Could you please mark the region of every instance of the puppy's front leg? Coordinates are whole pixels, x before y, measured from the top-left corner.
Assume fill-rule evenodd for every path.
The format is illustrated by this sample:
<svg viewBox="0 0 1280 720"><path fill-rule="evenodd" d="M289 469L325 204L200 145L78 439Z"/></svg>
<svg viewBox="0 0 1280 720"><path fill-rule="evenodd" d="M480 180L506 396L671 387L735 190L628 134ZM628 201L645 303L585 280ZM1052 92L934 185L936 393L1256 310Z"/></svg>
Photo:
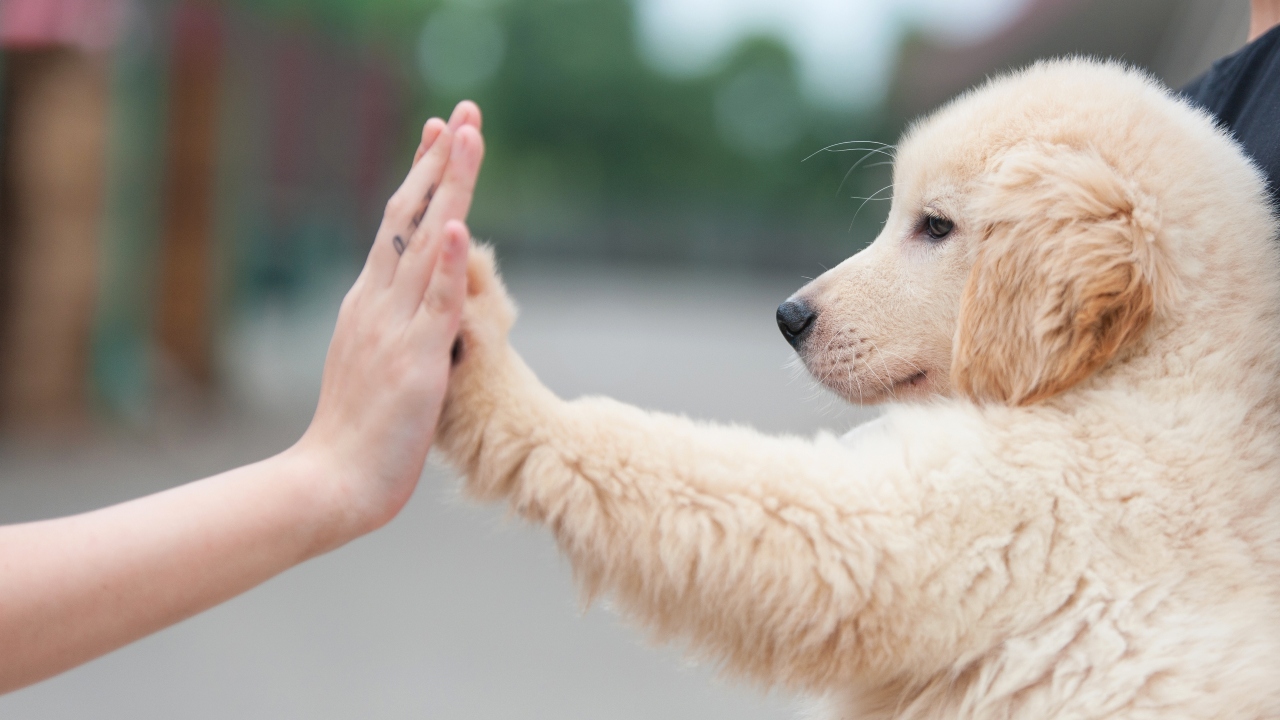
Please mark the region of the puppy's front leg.
<svg viewBox="0 0 1280 720"><path fill-rule="evenodd" d="M856 676L866 682L944 661L958 642L954 633L935 633L944 649L916 630L924 608L947 598L926 598L915 590L953 559L933 546L935 521L945 533L945 520L924 502L923 488L906 469L900 447L854 453L830 437L815 441L770 437L742 428L706 425L597 398L564 403L542 386L505 341L513 315L487 249L476 248L474 254L462 345L437 439L440 448L465 475L468 492L485 500L507 499L523 516L550 526L589 594L610 593L621 608L655 629L660 638L678 637L733 669L760 679L813 689L831 688Z"/></svg>

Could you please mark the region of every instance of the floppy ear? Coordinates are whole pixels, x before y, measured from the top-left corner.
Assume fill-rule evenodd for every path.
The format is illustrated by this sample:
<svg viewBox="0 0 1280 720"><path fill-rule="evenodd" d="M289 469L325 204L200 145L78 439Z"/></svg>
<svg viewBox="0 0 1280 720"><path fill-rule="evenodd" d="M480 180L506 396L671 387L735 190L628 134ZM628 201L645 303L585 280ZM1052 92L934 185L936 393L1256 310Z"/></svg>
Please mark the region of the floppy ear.
<svg viewBox="0 0 1280 720"><path fill-rule="evenodd" d="M979 230L973 267L962 297L951 371L952 387L976 401L1024 405L1059 394L1096 372L1144 330L1153 313L1154 242L1157 222L1150 199L1140 193L1095 152L1048 145L1018 146L999 159L976 195L973 214Z"/></svg>

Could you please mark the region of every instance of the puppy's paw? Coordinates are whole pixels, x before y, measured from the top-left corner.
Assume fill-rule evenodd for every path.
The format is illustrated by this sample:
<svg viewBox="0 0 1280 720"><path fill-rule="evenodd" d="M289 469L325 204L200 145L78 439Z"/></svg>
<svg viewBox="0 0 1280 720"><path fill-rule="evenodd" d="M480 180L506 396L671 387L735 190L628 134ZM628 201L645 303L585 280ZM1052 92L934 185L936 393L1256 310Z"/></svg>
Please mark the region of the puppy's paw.
<svg viewBox="0 0 1280 720"><path fill-rule="evenodd" d="M497 271L493 250L490 246L473 242L469 252L467 274L467 294L459 332L453 348L453 366L435 443L456 466L466 469L475 460L485 428L512 403L516 403L529 382L519 358L508 344L507 337L516 315L516 310Z"/></svg>
<svg viewBox="0 0 1280 720"><path fill-rule="evenodd" d="M487 245L473 244L468 257L467 294L448 389L433 445L445 460L463 475L465 493L478 500L497 500L510 494L516 488L513 479L523 458L547 426L553 424L562 403L537 378L508 343L507 336L517 313L497 271L493 250Z"/></svg>
<svg viewBox="0 0 1280 720"><path fill-rule="evenodd" d="M516 309L497 271L496 261L492 247L486 244L473 242L468 255L467 282L467 300L464 308L460 332L453 348L453 365L458 366L471 366L493 360L499 349L505 348L508 334L516 316Z"/></svg>

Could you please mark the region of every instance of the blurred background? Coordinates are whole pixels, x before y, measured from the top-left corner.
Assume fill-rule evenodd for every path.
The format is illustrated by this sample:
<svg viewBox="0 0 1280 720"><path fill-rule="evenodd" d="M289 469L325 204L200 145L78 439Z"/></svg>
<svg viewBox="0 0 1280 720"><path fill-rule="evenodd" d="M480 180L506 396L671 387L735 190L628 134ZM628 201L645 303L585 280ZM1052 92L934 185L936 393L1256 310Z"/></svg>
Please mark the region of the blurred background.
<svg viewBox="0 0 1280 720"><path fill-rule="evenodd" d="M32 520L101 506L264 457L292 443L309 419L338 302L367 252L386 199L407 169L423 121L470 97L484 109L488 154L470 224L476 236L495 242L523 314L512 340L552 388L564 394L604 393L648 407L785 432L843 431L869 414L835 403L800 375L773 324L773 307L794 289L871 241L887 211L889 168L880 144L893 143L910 120L991 74L1042 57L1072 53L1122 58L1178 87L1242 44L1249 24L1246 0L0 0L0 523ZM231 603L50 682L0 698L0 718L789 717L799 701L715 680L714 668L688 666L676 649L655 649L604 609L579 612L569 572L545 534L456 501L448 473L432 467L405 514L385 530L287 574Z"/></svg>

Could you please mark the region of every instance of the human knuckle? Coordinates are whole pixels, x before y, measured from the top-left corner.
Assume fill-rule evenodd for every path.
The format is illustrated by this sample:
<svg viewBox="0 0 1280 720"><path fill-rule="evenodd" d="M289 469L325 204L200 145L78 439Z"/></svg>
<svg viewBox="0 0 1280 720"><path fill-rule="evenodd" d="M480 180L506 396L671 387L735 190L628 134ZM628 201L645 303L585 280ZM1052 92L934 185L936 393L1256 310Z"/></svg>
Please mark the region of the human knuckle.
<svg viewBox="0 0 1280 720"><path fill-rule="evenodd" d="M448 313L452 308L452 302L449 296L439 290L432 288L425 294L424 303L426 310L433 315L438 315Z"/></svg>
<svg viewBox="0 0 1280 720"><path fill-rule="evenodd" d="M414 371L414 360L405 352L390 351L383 356L383 371L388 379L394 384L402 384L406 378L411 376Z"/></svg>
<svg viewBox="0 0 1280 720"><path fill-rule="evenodd" d="M409 201L400 191L391 196L387 202L385 210L385 216L393 218L397 218L406 214L409 210Z"/></svg>
<svg viewBox="0 0 1280 720"><path fill-rule="evenodd" d="M339 307L339 315L347 315L356 312L360 302L362 286L358 283L344 295Z"/></svg>

